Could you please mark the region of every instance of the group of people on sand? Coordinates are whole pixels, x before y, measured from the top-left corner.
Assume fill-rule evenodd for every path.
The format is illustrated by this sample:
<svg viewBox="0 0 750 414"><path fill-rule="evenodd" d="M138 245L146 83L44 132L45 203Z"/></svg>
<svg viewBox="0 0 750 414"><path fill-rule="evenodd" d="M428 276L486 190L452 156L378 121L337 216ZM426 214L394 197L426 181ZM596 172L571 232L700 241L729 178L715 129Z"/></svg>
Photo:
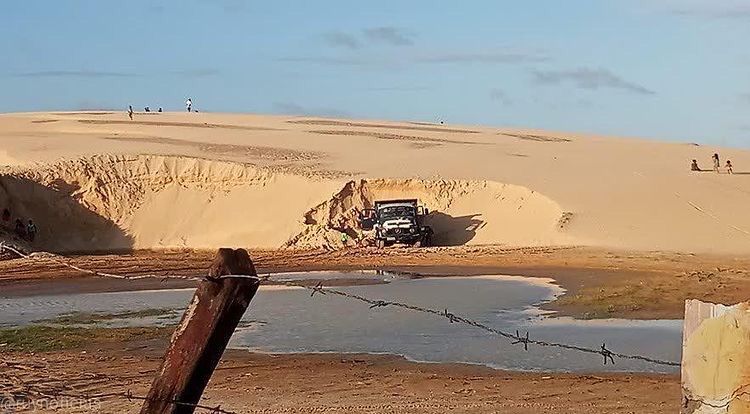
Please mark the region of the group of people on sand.
<svg viewBox="0 0 750 414"><path fill-rule="evenodd" d="M129 105L128 110L128 117L132 120L133 120L134 112L132 105ZM148 113L152 112L151 108L149 106L145 106L147 107L144 107L144 112ZM160 113L164 111L163 110L160 106L156 112Z"/></svg>
<svg viewBox="0 0 750 414"><path fill-rule="evenodd" d="M716 173L721 173L720 168L721 170L721 165L720 158L718 153L714 153L712 157L713 169ZM733 174L733 166L730 160L726 160L724 167L726 174ZM697 160L693 159L691 166L691 171L704 171L698 165Z"/></svg>
<svg viewBox="0 0 750 414"><path fill-rule="evenodd" d="M22 218L16 218L13 229L16 236L22 240L26 240L33 243L36 237L38 231L36 226L32 219L29 219L25 225ZM11 227L12 216L10 211L8 208L4 208L2 215L2 225L9 231Z"/></svg>
<svg viewBox="0 0 750 414"><path fill-rule="evenodd" d="M188 98L185 104L187 112L199 112L193 108L192 98ZM134 116L134 111L132 105L130 105L129 104L127 113L130 120L133 120ZM151 108L149 106L145 106L147 107L144 107L144 112L148 113L152 112ZM163 110L160 106L156 112L160 113L164 111Z"/></svg>

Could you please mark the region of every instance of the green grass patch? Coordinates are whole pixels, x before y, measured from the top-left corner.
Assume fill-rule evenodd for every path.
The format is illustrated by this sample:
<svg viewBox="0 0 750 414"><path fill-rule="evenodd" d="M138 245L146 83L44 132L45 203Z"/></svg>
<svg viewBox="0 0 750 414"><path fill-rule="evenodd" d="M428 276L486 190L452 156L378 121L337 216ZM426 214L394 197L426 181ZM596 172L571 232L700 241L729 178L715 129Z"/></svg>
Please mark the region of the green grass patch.
<svg viewBox="0 0 750 414"><path fill-rule="evenodd" d="M96 324L112 320L144 318L149 317L173 317L177 315L177 311L173 309L161 308L156 308L152 309L147 309L136 311L129 311L117 313L105 314L101 313L77 312L66 313L55 318L39 320L34 322L40 323L63 325L85 325Z"/></svg>
<svg viewBox="0 0 750 414"><path fill-rule="evenodd" d="M172 332L173 327L103 328L72 327L60 326L30 325L25 327L0 329L0 352L46 352L81 348L97 344L127 342L134 339L145 340L166 337Z"/></svg>

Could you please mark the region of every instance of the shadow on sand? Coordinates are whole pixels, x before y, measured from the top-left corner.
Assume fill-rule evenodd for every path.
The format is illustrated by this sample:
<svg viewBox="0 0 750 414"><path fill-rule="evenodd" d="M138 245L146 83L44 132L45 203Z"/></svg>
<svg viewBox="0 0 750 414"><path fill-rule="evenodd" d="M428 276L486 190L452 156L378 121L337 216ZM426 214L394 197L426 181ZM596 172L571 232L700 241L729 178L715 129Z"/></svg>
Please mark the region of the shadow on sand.
<svg viewBox="0 0 750 414"><path fill-rule="evenodd" d="M457 246L466 244L476 236L476 231L485 225L485 221L478 219L481 214L475 214L455 217L441 212L431 212L425 219L425 224L431 226L434 232L432 243L436 246Z"/></svg>
<svg viewBox="0 0 750 414"><path fill-rule="evenodd" d="M718 175L750 175L750 172L746 171L738 172L734 172L730 174L723 170L721 172L717 173L716 171L707 169L701 169L699 170L692 170L692 172L697 173L712 173Z"/></svg>
<svg viewBox="0 0 750 414"><path fill-rule="evenodd" d="M13 232L16 219L20 219L25 226L29 218L35 222L38 232L35 240L31 245L32 250L45 250L59 253L68 252L94 252L108 250L131 251L133 246L133 238L125 233L112 221L86 208L73 198L74 192L78 190L78 186L61 180L48 187L29 179L3 175L0 179L0 210L7 208L11 211L11 221L1 223L5 232L20 240Z"/></svg>

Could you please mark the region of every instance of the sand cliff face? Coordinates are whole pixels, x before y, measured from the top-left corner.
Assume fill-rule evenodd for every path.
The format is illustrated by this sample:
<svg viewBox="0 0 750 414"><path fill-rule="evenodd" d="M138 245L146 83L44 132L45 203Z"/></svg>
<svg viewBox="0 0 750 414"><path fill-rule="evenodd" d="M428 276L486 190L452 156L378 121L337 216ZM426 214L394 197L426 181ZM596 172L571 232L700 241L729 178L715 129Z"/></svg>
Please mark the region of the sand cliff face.
<svg viewBox="0 0 750 414"><path fill-rule="evenodd" d="M227 245L264 248L341 248L341 232L358 233L357 211L370 206L376 199L399 198L417 198L432 212L427 222L435 229L435 242L442 245L481 244L533 245L563 244L568 241L560 227L562 211L553 201L524 187L485 181L399 179L344 180L326 179L274 172L253 165L185 157L149 155L103 155L59 162L41 167L9 169L0 179L0 204L10 207L14 218L34 218L40 230L36 247L59 251L80 251L172 247L213 248Z"/></svg>
<svg viewBox="0 0 750 414"><path fill-rule="evenodd" d="M557 227L563 214L559 207L551 200L524 187L479 180L370 179L363 179L349 182L334 196L305 213L307 229L289 242L291 246L321 244L320 238L330 240L331 230L343 232L356 237L360 232L358 227L357 212L372 207L375 200L416 198L431 211L424 222L434 229L433 242L438 245L487 244L532 245L563 244L568 240Z"/></svg>

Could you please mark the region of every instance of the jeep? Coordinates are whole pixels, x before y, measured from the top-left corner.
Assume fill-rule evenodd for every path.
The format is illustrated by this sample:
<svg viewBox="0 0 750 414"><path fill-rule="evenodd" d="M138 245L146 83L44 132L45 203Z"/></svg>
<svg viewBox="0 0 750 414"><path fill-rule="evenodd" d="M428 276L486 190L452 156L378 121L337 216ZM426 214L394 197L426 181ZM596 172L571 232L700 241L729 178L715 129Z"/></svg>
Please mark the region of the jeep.
<svg viewBox="0 0 750 414"><path fill-rule="evenodd" d="M363 210L360 214L360 227L366 231L374 230L376 245L380 248L397 243L411 245L417 247L431 245L433 230L428 226L424 225L424 217L430 213L428 209L418 205L418 199L398 199L396 200L389 200L375 201L374 208Z"/></svg>

